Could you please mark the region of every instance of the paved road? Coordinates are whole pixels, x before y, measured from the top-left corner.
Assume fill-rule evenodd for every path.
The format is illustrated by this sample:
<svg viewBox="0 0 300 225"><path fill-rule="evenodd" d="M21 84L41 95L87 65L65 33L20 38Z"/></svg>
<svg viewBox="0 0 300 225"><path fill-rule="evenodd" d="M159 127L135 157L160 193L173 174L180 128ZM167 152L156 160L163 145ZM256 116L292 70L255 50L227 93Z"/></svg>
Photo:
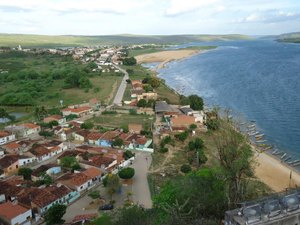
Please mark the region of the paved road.
<svg viewBox="0 0 300 225"><path fill-rule="evenodd" d="M132 166L135 170L135 174L132 187L132 191L133 195L132 197L134 202L138 204L142 205L146 208L152 208L152 201L150 192L148 182L147 176L149 168L150 167L152 158L150 153L136 153L136 157L134 161L133 162Z"/></svg>
<svg viewBox="0 0 300 225"><path fill-rule="evenodd" d="M115 68L120 70L121 72L125 74L122 80L117 92L113 101L114 106L115 105L122 106L122 101L125 91L127 83L126 80L129 79L129 76L127 72L123 69L116 65L114 65Z"/></svg>

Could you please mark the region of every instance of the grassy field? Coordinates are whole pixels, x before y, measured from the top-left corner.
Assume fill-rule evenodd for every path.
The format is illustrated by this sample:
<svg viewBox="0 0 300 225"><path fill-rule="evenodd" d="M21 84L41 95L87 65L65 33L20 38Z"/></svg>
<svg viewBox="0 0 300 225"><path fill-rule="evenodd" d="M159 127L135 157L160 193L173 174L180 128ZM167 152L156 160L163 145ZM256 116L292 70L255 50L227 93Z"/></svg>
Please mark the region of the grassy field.
<svg viewBox="0 0 300 225"><path fill-rule="evenodd" d="M95 125L112 128L118 128L123 125L127 125L131 123L135 123L143 125L144 128L150 128L153 122L154 118L154 116L145 115L141 114L136 115L124 114L119 113L117 114L102 114L101 116L95 117L87 121L94 123L94 125Z"/></svg>
<svg viewBox="0 0 300 225"><path fill-rule="evenodd" d="M16 94L20 98L23 93L28 93L35 105L43 105L48 107L60 105L59 101L63 100L65 105L70 104L81 103L95 97L99 99L102 102L107 104L111 102L122 78L122 75L115 73L107 73L93 72L85 65L73 60L70 56L47 55L49 54L40 55L27 53L22 53L18 54L14 53L0 53L0 69L8 71L8 74L1 74L0 85L0 100L3 96ZM76 73L88 78L88 79L93 86L89 88L71 88L67 89L63 88L65 84L65 77L72 73ZM56 74L60 74L58 78L53 78ZM33 74L37 74L36 77L29 77ZM2 98L3 105L5 102Z"/></svg>
<svg viewBox="0 0 300 225"><path fill-rule="evenodd" d="M133 57L138 55L147 54L158 52L165 50L162 48L142 48L140 49L133 49L129 51L129 57Z"/></svg>
<svg viewBox="0 0 300 225"><path fill-rule="evenodd" d="M57 47L80 46L88 46L111 45L119 45L142 44L177 44L193 42L202 41L230 40L250 39L248 36L235 34L227 35L132 35L128 34L124 35L114 35L92 36L78 36L70 35L60 36L38 35L10 34L0 34L0 46L18 47L16 46L21 45L24 47Z"/></svg>

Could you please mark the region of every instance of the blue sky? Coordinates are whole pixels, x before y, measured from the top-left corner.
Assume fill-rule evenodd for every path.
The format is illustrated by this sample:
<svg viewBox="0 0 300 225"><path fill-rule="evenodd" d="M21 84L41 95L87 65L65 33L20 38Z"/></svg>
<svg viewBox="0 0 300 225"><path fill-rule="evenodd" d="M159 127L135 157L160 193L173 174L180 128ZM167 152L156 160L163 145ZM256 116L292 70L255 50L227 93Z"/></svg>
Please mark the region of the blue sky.
<svg viewBox="0 0 300 225"><path fill-rule="evenodd" d="M0 0L0 33L19 33L60 35L65 34L88 35L123 34L127 33L134 34L221 34L238 33L252 35L276 34L300 31L300 0Z"/></svg>

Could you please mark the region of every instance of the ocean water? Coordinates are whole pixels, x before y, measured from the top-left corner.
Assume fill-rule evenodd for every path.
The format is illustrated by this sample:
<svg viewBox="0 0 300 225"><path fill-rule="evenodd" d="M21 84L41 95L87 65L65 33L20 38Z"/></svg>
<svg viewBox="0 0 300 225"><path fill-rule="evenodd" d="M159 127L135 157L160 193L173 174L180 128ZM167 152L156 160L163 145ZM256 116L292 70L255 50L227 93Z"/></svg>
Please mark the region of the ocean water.
<svg viewBox="0 0 300 225"><path fill-rule="evenodd" d="M168 85L177 90L183 94L197 94L203 97L206 103L211 106L218 106L231 109L239 117L249 120L255 120L258 128L262 132L266 134L265 139L294 158L300 159L300 44L295 44L281 43L271 40L255 40L253 41L240 41L197 43L192 43L188 45L178 46L179 48L191 45L215 45L219 46L217 49L182 60L169 63L165 68L159 70L159 76L164 79Z"/></svg>

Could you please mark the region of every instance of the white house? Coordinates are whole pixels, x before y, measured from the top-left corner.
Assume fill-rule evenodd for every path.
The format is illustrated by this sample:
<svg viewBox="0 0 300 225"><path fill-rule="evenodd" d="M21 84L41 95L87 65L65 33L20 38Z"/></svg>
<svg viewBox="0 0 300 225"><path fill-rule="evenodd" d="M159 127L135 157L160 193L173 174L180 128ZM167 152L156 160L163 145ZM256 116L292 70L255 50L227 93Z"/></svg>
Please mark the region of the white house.
<svg viewBox="0 0 300 225"><path fill-rule="evenodd" d="M15 135L8 131L0 131L0 145L3 145L11 141L15 140Z"/></svg>
<svg viewBox="0 0 300 225"><path fill-rule="evenodd" d="M93 182L92 178L88 176L83 173L76 173L72 174L67 174L63 176L59 179L59 182L78 192L82 192L87 190L91 188L93 186Z"/></svg>
<svg viewBox="0 0 300 225"><path fill-rule="evenodd" d="M12 225L30 225L31 223L31 219L32 213L31 209L26 208L22 206L17 203L13 203L8 201L8 202L1 204L0 205L0 217L4 222L9 224Z"/></svg>

